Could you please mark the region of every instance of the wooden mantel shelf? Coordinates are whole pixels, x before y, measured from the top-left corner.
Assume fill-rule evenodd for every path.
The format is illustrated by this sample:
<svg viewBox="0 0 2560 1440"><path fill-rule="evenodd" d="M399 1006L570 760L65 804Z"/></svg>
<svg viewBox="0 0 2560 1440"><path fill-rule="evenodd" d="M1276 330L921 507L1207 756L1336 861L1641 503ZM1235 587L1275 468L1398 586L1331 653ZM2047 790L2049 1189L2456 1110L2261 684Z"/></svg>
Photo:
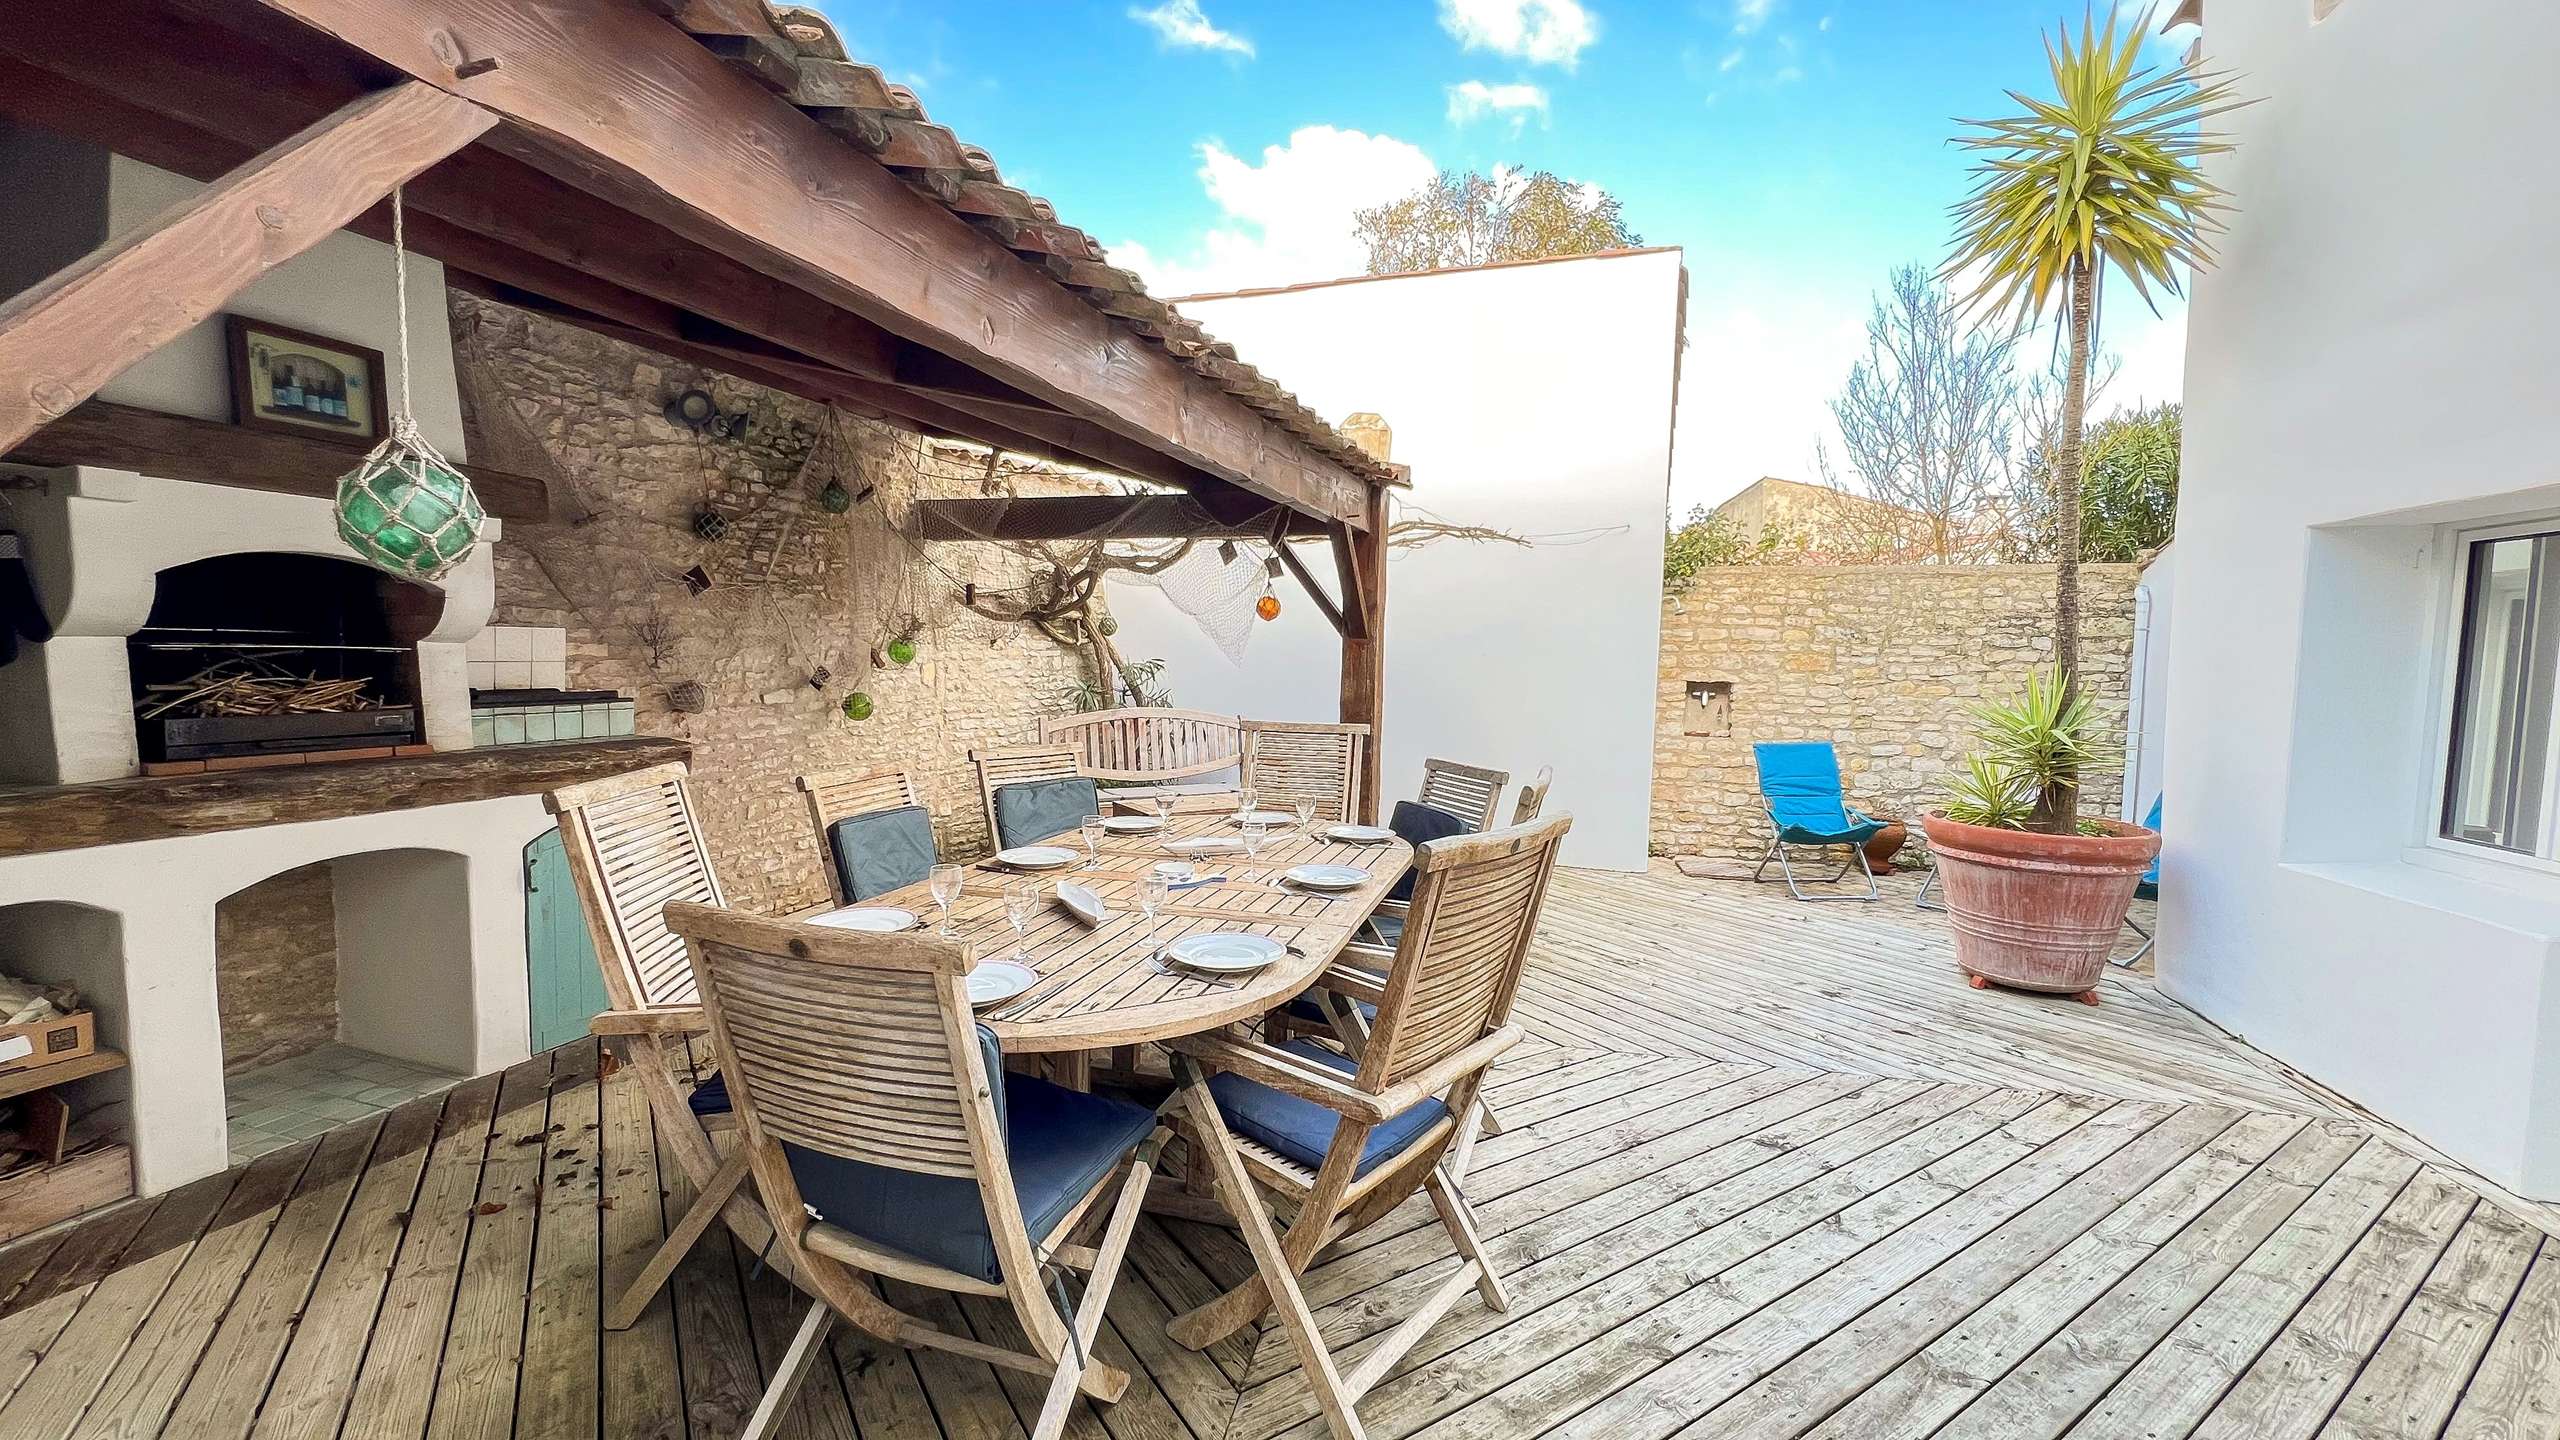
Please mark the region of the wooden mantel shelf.
<svg viewBox="0 0 2560 1440"><path fill-rule="evenodd" d="M106 781L73 786L0 788L0 858L372 813L527 794L688 758L691 748L681 741L650 736L619 739L481 748L412 757Z"/></svg>

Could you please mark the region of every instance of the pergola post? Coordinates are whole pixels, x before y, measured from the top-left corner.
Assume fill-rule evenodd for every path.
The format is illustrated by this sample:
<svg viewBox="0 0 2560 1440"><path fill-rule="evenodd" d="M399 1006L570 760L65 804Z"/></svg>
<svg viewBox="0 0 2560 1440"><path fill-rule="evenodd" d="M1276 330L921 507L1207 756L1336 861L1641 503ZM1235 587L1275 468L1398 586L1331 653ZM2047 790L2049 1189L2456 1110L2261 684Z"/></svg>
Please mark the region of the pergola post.
<svg viewBox="0 0 2560 1440"><path fill-rule="evenodd" d="M1342 626L1339 720L1369 726L1369 741L1364 750L1359 789L1362 822L1376 824L1381 810L1379 795L1383 738L1386 572L1389 519L1386 488L1374 486L1367 491L1365 528L1335 527L1333 538L1342 591L1342 608L1346 623Z"/></svg>
<svg viewBox="0 0 2560 1440"><path fill-rule="evenodd" d="M133 233L108 244L0 307L0 454L66 414L128 367L215 313L257 278L314 246L384 198L393 188L469 144L497 123L495 114L414 80L361 97L255 157Z"/></svg>

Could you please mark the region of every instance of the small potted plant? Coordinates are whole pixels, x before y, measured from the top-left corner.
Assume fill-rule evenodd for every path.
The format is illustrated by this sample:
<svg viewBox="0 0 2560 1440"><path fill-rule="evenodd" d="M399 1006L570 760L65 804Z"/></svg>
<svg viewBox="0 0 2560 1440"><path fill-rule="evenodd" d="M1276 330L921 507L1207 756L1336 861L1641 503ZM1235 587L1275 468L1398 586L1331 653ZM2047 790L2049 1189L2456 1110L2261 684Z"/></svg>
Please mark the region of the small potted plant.
<svg viewBox="0 0 2560 1440"><path fill-rule="evenodd" d="M2129 822L2076 816L2077 777L2086 770L2119 762L2087 698L2055 671L2038 671L2015 698L1976 709L1978 750L1941 805L1923 818L1955 933L1957 962L1978 989L1992 983L2023 989L2071 994L2091 1004L2137 885L2160 847L2157 833Z"/></svg>

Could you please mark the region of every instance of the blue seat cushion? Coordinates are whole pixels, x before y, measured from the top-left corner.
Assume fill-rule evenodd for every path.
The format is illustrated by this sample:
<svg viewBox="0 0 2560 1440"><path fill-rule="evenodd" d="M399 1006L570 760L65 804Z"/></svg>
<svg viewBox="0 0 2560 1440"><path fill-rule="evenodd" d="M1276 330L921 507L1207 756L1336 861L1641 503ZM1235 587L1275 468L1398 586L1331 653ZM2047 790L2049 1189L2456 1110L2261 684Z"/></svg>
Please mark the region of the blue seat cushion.
<svg viewBox="0 0 2560 1440"><path fill-rule="evenodd" d="M1818 830L1794 824L1782 826L1778 834L1783 842L1792 845L1832 845L1843 844L1862 845L1886 828L1886 822L1873 819L1856 810L1846 810L1844 814L1848 822L1845 827L1837 830Z"/></svg>
<svg viewBox="0 0 2560 1440"><path fill-rule="evenodd" d="M1228 1071L1212 1076L1209 1087L1227 1125L1236 1132L1305 1166L1322 1165L1341 1117L1325 1107ZM1419 1136L1451 1114L1445 1104L1434 1097L1419 1102L1371 1130L1354 1174L1363 1175L1407 1149ZM1301 1039L1280 1047L1292 1054L1315 1061L1347 1076L1357 1069L1355 1062L1310 1040Z"/></svg>
<svg viewBox="0 0 2560 1440"><path fill-rule="evenodd" d="M1416 801L1398 801L1390 815L1389 826L1400 838L1417 847L1431 841L1469 833L1469 828L1463 819L1444 810ZM1396 901L1410 901L1414 892L1416 872L1408 870L1385 897Z"/></svg>
<svg viewBox="0 0 2560 1440"><path fill-rule="evenodd" d="M1097 782L1089 778L1071 777L1019 783L998 786L993 793L997 846L1011 848L1036 843L1077 827L1084 820L1100 814Z"/></svg>
<svg viewBox="0 0 2560 1440"><path fill-rule="evenodd" d="M734 1107L724 1077L716 1072L698 1083L688 1097L688 1106L695 1116L706 1119L716 1116L729 1114Z"/></svg>
<svg viewBox="0 0 2560 1440"><path fill-rule="evenodd" d="M925 880L938 859L929 813L919 804L863 813L838 820L827 830L831 855L844 894L855 903Z"/></svg>
<svg viewBox="0 0 2560 1440"><path fill-rule="evenodd" d="M1310 995L1303 994L1285 1007L1288 1014L1330 1032L1330 1018L1321 1004ZM1382 935L1390 948L1398 942L1404 927L1403 919L1393 916L1375 915L1367 922ZM1354 1000L1354 1005L1368 1023L1374 1026L1377 1014L1376 1006L1365 1001ZM1346 958L1340 963L1375 975L1382 985L1385 977L1359 961Z"/></svg>
<svg viewBox="0 0 2560 1440"><path fill-rule="evenodd" d="M823 1219L875 1245L988 1282L1000 1283L1003 1277L974 1178L917 1174L839 1157L786 1142L782 1147L804 1201ZM1045 1240L1061 1219L1145 1139L1157 1123L1152 1111L1127 1101L1072 1090L1034 1077L1001 1071L992 1034L979 1029L990 1076L1002 1075L998 1104L1016 1196L1033 1245Z"/></svg>

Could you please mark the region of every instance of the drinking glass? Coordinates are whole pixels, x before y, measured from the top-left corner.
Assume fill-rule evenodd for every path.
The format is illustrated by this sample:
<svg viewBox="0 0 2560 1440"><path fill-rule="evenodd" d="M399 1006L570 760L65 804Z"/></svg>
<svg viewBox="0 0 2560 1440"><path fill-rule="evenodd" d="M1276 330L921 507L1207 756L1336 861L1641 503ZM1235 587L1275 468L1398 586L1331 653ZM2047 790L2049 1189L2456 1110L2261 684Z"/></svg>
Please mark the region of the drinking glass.
<svg viewBox="0 0 2560 1440"><path fill-rule="evenodd" d="M1256 812L1256 790L1249 786L1239 787L1236 793L1240 815L1250 815Z"/></svg>
<svg viewBox="0 0 2560 1440"><path fill-rule="evenodd" d="M1150 932L1150 966L1156 971L1163 972L1163 945L1153 937L1154 923L1158 914L1170 900L1172 879L1163 873L1152 871L1144 877L1139 890L1139 903Z"/></svg>
<svg viewBox="0 0 2560 1440"><path fill-rule="evenodd" d="M1106 833L1104 825L1099 817L1088 817L1081 822L1080 831L1087 858L1083 868L1089 870L1098 868L1099 862L1098 848Z"/></svg>
<svg viewBox="0 0 2560 1440"><path fill-rule="evenodd" d="M1026 938L1028 928L1040 909L1043 887L1040 881L1021 880L1008 883L1004 890L1004 897L1006 917L1016 936L1016 948L1012 958L1017 962L1027 962Z"/></svg>
<svg viewBox="0 0 2560 1440"><path fill-rule="evenodd" d="M1293 808L1299 829L1303 832L1311 830L1316 811L1316 803L1310 798L1299 798L1294 801Z"/></svg>
<svg viewBox="0 0 2560 1440"><path fill-rule="evenodd" d="M1161 824L1168 826L1174 815L1177 797L1169 791L1160 791L1152 797Z"/></svg>
<svg viewBox="0 0 2560 1440"><path fill-rule="evenodd" d="M936 864L929 872L928 880L930 896L941 911L941 923L936 933L939 937L952 938L956 933L951 922L952 907L963 891L965 876L965 868L956 864Z"/></svg>
<svg viewBox="0 0 2560 1440"><path fill-rule="evenodd" d="M1240 827L1243 848L1248 860L1258 856L1266 840L1267 826L1262 820L1248 818Z"/></svg>

